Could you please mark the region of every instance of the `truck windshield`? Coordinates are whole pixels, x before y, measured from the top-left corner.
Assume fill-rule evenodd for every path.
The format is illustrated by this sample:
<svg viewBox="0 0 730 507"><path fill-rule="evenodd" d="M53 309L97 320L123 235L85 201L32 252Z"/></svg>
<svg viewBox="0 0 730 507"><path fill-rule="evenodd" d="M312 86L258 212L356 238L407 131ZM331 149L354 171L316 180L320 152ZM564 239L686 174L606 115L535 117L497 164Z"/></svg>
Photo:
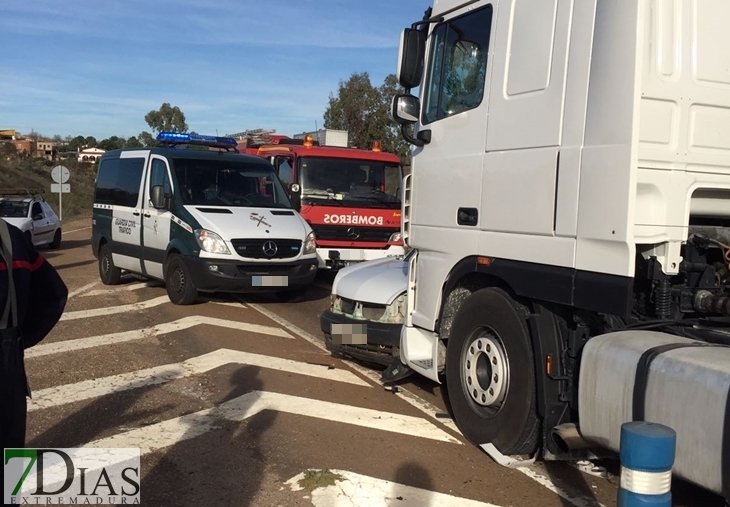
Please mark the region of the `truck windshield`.
<svg viewBox="0 0 730 507"><path fill-rule="evenodd" d="M29 202L18 201L8 200L0 200L0 217L11 218L24 218L28 216Z"/></svg>
<svg viewBox="0 0 730 507"><path fill-rule="evenodd" d="M184 205L193 205L247 207L271 207L292 208L291 203L280 181L273 170L262 164L253 164L246 162L233 162L229 160L216 160L176 158L174 162L174 170L178 186Z"/></svg>
<svg viewBox="0 0 730 507"><path fill-rule="evenodd" d="M302 157L299 161L299 170L302 189L302 198L311 204L340 205L374 208L392 208L397 209L401 208L400 191L402 176L401 165L379 161L315 157Z"/></svg>

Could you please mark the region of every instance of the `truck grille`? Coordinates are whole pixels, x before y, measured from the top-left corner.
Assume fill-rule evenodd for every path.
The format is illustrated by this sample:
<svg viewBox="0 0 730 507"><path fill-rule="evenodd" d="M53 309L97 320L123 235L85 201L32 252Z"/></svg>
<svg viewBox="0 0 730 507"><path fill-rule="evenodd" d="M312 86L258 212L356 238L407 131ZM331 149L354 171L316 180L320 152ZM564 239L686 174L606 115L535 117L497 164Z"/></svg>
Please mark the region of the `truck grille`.
<svg viewBox="0 0 730 507"><path fill-rule="evenodd" d="M240 257L252 258L279 259L296 257L300 253L302 246L302 241L293 239L234 239L230 241Z"/></svg>
<svg viewBox="0 0 730 507"><path fill-rule="evenodd" d="M312 228L315 233L317 240L336 241L375 242L387 242L392 234L400 231L399 228L366 227L354 226L332 226L312 225Z"/></svg>

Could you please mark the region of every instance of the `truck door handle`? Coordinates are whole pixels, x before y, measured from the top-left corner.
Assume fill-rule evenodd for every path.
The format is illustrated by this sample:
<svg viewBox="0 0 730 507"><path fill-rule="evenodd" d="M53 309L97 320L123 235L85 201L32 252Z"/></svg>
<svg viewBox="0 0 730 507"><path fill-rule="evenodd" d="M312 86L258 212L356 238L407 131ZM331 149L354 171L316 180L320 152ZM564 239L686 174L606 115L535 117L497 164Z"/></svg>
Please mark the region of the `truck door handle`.
<svg viewBox="0 0 730 507"><path fill-rule="evenodd" d="M478 210L475 208L459 208L457 211L457 221L458 225L476 226L478 222Z"/></svg>
<svg viewBox="0 0 730 507"><path fill-rule="evenodd" d="M146 218L150 218L151 216L151 214L147 213L145 213L144 216Z"/></svg>
<svg viewBox="0 0 730 507"><path fill-rule="evenodd" d="M138 211L134 211L133 214L135 216L140 216L140 212Z"/></svg>

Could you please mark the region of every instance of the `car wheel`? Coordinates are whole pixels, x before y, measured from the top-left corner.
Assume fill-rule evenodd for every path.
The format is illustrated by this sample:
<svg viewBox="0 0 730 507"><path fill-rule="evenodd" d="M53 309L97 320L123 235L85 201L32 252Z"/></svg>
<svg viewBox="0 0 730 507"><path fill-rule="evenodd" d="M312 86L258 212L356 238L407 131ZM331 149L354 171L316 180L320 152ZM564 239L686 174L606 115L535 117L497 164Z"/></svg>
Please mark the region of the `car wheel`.
<svg viewBox="0 0 730 507"><path fill-rule="evenodd" d="M172 303L178 305L189 305L195 302L197 298L197 291L194 286L188 270L181 256L174 253L168 260L165 275L165 282L168 295Z"/></svg>
<svg viewBox="0 0 730 507"><path fill-rule="evenodd" d="M99 251L99 272L102 283L106 285L116 285L119 283L121 276L121 269L115 266L113 260L110 248L107 244L104 244Z"/></svg>
<svg viewBox="0 0 730 507"><path fill-rule="evenodd" d="M476 445L491 443L505 455L533 454L537 448L540 426L536 410L536 394L533 352L524 318L519 315L515 301L499 289L488 288L476 291L466 299L455 317L447 343L446 362L446 382L450 401L457 425L468 440Z"/></svg>
<svg viewBox="0 0 730 507"><path fill-rule="evenodd" d="M307 290L307 287L300 287L302 288L293 289L282 291L276 292L275 295L276 299L282 302L298 302L302 300L306 294Z"/></svg>
<svg viewBox="0 0 730 507"><path fill-rule="evenodd" d="M54 238L52 242L49 246L53 249L59 249L61 244L62 234L61 229L57 229L55 233Z"/></svg>

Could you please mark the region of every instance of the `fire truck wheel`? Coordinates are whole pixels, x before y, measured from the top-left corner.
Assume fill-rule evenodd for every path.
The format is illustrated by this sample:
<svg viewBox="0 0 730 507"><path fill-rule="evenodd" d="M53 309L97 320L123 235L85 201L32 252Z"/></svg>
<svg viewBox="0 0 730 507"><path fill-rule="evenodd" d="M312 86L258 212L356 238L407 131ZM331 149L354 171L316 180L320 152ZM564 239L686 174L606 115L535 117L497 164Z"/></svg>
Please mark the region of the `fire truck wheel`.
<svg viewBox="0 0 730 507"><path fill-rule="evenodd" d="M516 304L505 292L494 288L487 288L475 292L467 298L455 317L447 345L445 372L448 394L457 425L468 440L476 445L491 443L504 455L532 454L537 448L540 426L536 411L535 377L532 347L524 319L519 315Z"/></svg>

